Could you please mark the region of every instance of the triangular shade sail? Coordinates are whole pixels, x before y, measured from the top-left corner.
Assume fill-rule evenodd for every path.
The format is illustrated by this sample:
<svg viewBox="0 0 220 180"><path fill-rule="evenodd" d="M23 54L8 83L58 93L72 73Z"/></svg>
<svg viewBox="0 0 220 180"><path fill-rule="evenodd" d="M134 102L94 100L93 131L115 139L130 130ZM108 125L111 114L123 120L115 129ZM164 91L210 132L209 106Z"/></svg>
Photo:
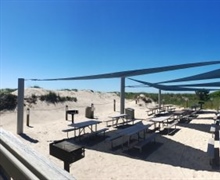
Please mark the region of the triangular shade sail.
<svg viewBox="0 0 220 180"><path fill-rule="evenodd" d="M166 91L191 91L204 90L200 88L189 88L178 86L174 86L160 85L155 83L151 83L143 81L137 80L132 78L128 78L128 79L144 84L158 89ZM217 90L219 89L205 89L211 91Z"/></svg>
<svg viewBox="0 0 220 180"><path fill-rule="evenodd" d="M211 61L207 62L203 62L195 63L184 64L169 66L153 68L143 69L135 70L125 71L110 73L94 75L85 76L73 77L65 78L47 79L32 79L30 80L37 81L46 81L65 80L84 80L99 79L110 78L114 78L127 77L140 75L147 74L162 72L166 71L182 69L196 67L209 65L220 64L220 61Z"/></svg>
<svg viewBox="0 0 220 180"><path fill-rule="evenodd" d="M180 78L172 80L160 82L158 83L169 83L178 82L187 81L202 80L211 79L220 78L220 69L215 69L217 70L210 71L208 72L195 75L182 78Z"/></svg>
<svg viewBox="0 0 220 180"><path fill-rule="evenodd" d="M183 84L177 86L186 87L218 87L219 86L220 88L220 82L211 82L209 83L203 83L189 84Z"/></svg>

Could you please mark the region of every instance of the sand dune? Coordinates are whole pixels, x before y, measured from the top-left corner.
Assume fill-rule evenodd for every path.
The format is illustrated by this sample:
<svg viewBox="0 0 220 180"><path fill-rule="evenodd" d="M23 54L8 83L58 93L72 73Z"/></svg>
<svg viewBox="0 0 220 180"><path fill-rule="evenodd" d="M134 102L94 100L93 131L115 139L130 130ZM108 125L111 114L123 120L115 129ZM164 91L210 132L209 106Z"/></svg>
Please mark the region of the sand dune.
<svg viewBox="0 0 220 180"><path fill-rule="evenodd" d="M206 152L208 140L211 136L209 131L210 125L213 121L214 113L203 113L189 123L179 123L177 127L178 131L174 135L158 134L155 144L151 144L145 147L142 153L134 149L123 149L119 148L111 150L109 144L106 144L102 139L90 140L84 143L86 151L84 158L70 165L70 172L75 178L80 180L91 179L170 179L220 179L220 170L213 170L209 163L209 159ZM66 138L66 133L62 132L71 122L71 120L65 121L65 108L67 104L70 109L75 109L79 110L79 114L75 115L75 122L85 121L85 108L93 103L95 107L95 118L101 121L107 120L109 116L119 113L120 101L120 97L113 93L85 91L56 91L62 96L72 96L77 97L78 102L68 102L56 104L49 104L40 101L30 106L30 127L27 127L24 121L24 136L15 135L26 144L34 148L60 167L63 167L63 162L49 155L49 143L58 140ZM7 111L1 114L1 118L0 123L1 127L16 134L16 121L17 117L16 110L12 112ZM148 117L146 112L147 108L143 103L136 104L134 100L126 100L126 108L133 108L135 112L135 118L143 121L144 124L148 123L147 119ZM41 95L48 92L42 89L25 89L25 97L31 96L32 94ZM116 111L113 110L113 101L116 100ZM98 128L102 128L107 125L103 121ZM109 135L114 128L110 128Z"/></svg>

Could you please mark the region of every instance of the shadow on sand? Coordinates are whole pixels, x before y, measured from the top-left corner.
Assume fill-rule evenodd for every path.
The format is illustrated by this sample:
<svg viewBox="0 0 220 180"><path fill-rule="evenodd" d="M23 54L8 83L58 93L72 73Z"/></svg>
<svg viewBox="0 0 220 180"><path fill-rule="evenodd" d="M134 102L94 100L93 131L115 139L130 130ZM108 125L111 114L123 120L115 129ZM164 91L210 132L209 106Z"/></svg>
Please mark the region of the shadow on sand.
<svg viewBox="0 0 220 180"><path fill-rule="evenodd" d="M38 143L39 141L34 139L30 137L24 133L20 134L21 137L26 140L32 143Z"/></svg>
<svg viewBox="0 0 220 180"><path fill-rule="evenodd" d="M195 114L216 114L217 111L213 110L206 110L204 109L199 111Z"/></svg>
<svg viewBox="0 0 220 180"><path fill-rule="evenodd" d="M74 144L85 147L83 148L117 155L124 156L135 159L162 164L165 164L173 166L191 169L198 171L203 171L220 172L220 167L213 167L209 164L210 160L207 152L184 144L183 143L172 140L172 136L175 136L180 130L181 132L181 127L189 128L209 133L210 129L210 124L199 124L193 123L193 120L191 120L186 123L178 123L178 128L173 129L172 133L168 135L166 129L157 134L156 140L155 142L151 142L147 144L143 147L141 152L139 149L132 148L128 148L126 143L116 143L112 149L111 147L111 143L104 140L116 132L117 130L107 132L104 136L97 136L90 138L81 138L83 139L74 138L66 139ZM208 112L200 112L203 113L213 113L212 111ZM132 140L135 141L137 140L133 139L132 138L131 143L132 145Z"/></svg>
<svg viewBox="0 0 220 180"><path fill-rule="evenodd" d="M179 122L178 126L197 130L208 133L210 132L211 123L210 125L208 124L196 124L198 123L194 124L196 123L183 124L185 123L181 124Z"/></svg>
<svg viewBox="0 0 220 180"><path fill-rule="evenodd" d="M115 155L119 155L150 162L165 164L171 165L173 166L180 167L197 170L212 171L219 171L220 169L211 167L209 163L209 158L207 152L185 145L179 142L174 141L167 137L169 135L158 134L155 142L151 142L144 146L141 153L138 149L132 148L128 148L125 143L122 149L122 145L115 146L112 150L109 144L104 141L110 135L107 133L106 137L102 136L98 136L94 138L84 139L79 141L73 138L67 139L72 143L85 147L85 149L91 149L97 151L114 154ZM179 131L181 129L177 129L173 135Z"/></svg>

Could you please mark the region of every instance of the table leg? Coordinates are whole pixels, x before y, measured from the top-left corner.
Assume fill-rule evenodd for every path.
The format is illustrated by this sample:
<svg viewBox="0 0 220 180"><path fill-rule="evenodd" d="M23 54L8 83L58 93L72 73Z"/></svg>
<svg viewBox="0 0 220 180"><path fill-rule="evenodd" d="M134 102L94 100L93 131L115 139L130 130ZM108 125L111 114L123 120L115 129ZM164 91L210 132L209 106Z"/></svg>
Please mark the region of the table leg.
<svg viewBox="0 0 220 180"><path fill-rule="evenodd" d="M93 126L92 124L90 128L91 132L95 132L93 130ZM96 129L96 128L95 127L95 129Z"/></svg>
<svg viewBox="0 0 220 180"><path fill-rule="evenodd" d="M64 169L69 172L69 166L70 164L69 163L64 161Z"/></svg>
<svg viewBox="0 0 220 180"><path fill-rule="evenodd" d="M118 127L119 122L119 118L117 118L116 120L116 124Z"/></svg>
<svg viewBox="0 0 220 180"><path fill-rule="evenodd" d="M72 114L72 123L74 123L74 114Z"/></svg>

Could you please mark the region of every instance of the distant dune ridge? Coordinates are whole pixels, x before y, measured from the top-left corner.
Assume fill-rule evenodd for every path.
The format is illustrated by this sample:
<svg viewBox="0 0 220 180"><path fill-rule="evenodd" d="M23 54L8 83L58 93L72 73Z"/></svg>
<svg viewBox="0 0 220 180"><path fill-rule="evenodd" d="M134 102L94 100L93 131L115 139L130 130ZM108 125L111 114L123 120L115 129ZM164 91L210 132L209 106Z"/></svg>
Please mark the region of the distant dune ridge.
<svg viewBox="0 0 220 180"><path fill-rule="evenodd" d="M117 180L126 179L167 179L179 179L220 179L220 170L213 170L209 164L209 158L206 152L208 140L211 136L209 129L215 115L214 113L201 113L198 117L187 124L186 123L177 125L178 130L174 135L158 134L155 144L151 144L143 149L142 153L133 149L123 149L119 148L115 150L110 150L110 145L102 140L91 140L84 144L86 149L84 158L70 165L70 172L77 180L94 179ZM65 120L65 110L67 105L69 109L76 109L80 112L74 116L75 123L88 120L85 116L85 109L93 103L95 108L94 117L104 123L99 124L97 128L103 128L107 126L104 121L108 120L111 115L119 114L120 108L120 97L115 93L94 92L90 90L83 90L73 91L63 90L61 91L53 91L61 96L70 96L78 98L76 102L68 101L61 103L50 104L39 100L34 104L25 103L24 126L24 134L29 137L29 140L22 137L16 134L16 127L17 115L16 111L6 111L1 113L0 127L13 133L26 144L32 147L57 165L63 168L63 162L49 154L49 143L66 138L66 133L62 132L72 121L69 115L69 120ZM133 100L125 100L125 108L130 108L134 109L135 119L140 120L145 124L149 124L147 110L150 106L155 106L155 101L146 105L142 100L137 103L134 98ZM40 88L27 88L25 91L25 98L32 96L34 94L37 96L44 95L50 91ZM30 106L30 127L26 127L26 108ZM115 129L111 127L106 135L111 135ZM114 111L114 99L116 103L116 111ZM176 107L177 109L182 107ZM70 133L70 136L74 135Z"/></svg>

